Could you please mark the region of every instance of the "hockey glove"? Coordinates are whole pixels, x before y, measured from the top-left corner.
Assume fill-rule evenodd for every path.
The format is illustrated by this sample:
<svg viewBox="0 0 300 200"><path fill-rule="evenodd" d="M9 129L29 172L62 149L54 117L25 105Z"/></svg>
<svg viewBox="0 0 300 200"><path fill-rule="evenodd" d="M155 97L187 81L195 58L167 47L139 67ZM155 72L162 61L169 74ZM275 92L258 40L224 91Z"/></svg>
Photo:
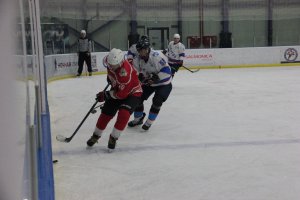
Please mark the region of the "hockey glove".
<svg viewBox="0 0 300 200"><path fill-rule="evenodd" d="M165 55L166 55L167 51L166 49L161 52Z"/></svg>
<svg viewBox="0 0 300 200"><path fill-rule="evenodd" d="M139 72L138 78L140 82L144 82L145 81L145 77L144 74L140 73Z"/></svg>
<svg viewBox="0 0 300 200"><path fill-rule="evenodd" d="M158 74L152 73L151 80L154 82L158 82L160 80Z"/></svg>
<svg viewBox="0 0 300 200"><path fill-rule="evenodd" d="M107 83L111 85L111 81L107 75Z"/></svg>
<svg viewBox="0 0 300 200"><path fill-rule="evenodd" d="M97 94L96 95L96 99L98 102L102 102L107 100L111 98L109 91L102 91Z"/></svg>
<svg viewBox="0 0 300 200"><path fill-rule="evenodd" d="M149 86L153 84L154 83L158 82L160 80L157 74L153 73L152 73L150 78L145 81L144 80L145 85L148 85Z"/></svg>
<svg viewBox="0 0 300 200"><path fill-rule="evenodd" d="M179 68L183 66L183 60L181 60L178 62Z"/></svg>

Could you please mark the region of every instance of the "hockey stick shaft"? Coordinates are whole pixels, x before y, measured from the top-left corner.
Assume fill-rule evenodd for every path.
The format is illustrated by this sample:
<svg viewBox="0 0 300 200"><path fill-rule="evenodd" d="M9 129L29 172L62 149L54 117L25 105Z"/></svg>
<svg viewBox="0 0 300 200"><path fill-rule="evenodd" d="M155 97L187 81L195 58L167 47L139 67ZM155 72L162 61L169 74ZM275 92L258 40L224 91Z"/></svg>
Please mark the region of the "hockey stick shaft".
<svg viewBox="0 0 300 200"><path fill-rule="evenodd" d="M196 71L191 70L188 68L184 66L181 66L192 73L198 72L200 69L194 70Z"/></svg>
<svg viewBox="0 0 300 200"><path fill-rule="evenodd" d="M72 139L76 134L81 127L82 125L85 121L91 112L95 107L98 102L97 100L90 109L89 111L80 123L74 132L68 140L71 141Z"/></svg>
<svg viewBox="0 0 300 200"><path fill-rule="evenodd" d="M85 121L89 115L96 106L97 102L98 103L97 99L96 101L90 109L89 111L81 122L76 129L70 138L70 140L74 137L77 132ZM109 84L107 84L103 91L106 91L109 86Z"/></svg>
<svg viewBox="0 0 300 200"><path fill-rule="evenodd" d="M94 108L95 109L100 107L101 109L103 107L104 103L103 103L99 105Z"/></svg>
<svg viewBox="0 0 300 200"><path fill-rule="evenodd" d="M81 127L82 125L90 114L94 109L96 106L98 102L97 99L96 101L89 110L88 112L80 123L77 127L73 134L68 138L66 138L61 142L70 142L72 139L76 134ZM110 84L107 84L103 91L106 91ZM58 136L55 138L60 141L62 140L58 138L62 138L59 136Z"/></svg>

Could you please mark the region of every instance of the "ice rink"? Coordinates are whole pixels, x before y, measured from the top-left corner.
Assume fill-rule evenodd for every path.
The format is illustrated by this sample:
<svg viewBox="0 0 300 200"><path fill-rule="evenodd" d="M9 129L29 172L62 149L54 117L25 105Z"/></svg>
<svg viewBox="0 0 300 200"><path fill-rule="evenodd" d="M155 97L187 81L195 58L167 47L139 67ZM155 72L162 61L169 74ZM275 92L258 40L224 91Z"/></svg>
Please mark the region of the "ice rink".
<svg viewBox="0 0 300 200"><path fill-rule="evenodd" d="M115 121L111 121L99 142L91 149L86 149L86 142L92 134L100 111L95 114L91 114L70 143L57 142L55 138L58 133L69 138L95 101L95 94L106 86L106 75L68 79L48 83L48 92L51 120L53 159L59 160L54 166L56 200L300 200L300 67L273 67L269 68L256 68L201 70L195 74L183 69L177 73L173 82L173 89L169 99L165 102L157 119L148 132L141 132L139 128L128 128L123 132L113 153L107 153L107 141ZM145 107L148 114L151 102L150 98Z"/></svg>

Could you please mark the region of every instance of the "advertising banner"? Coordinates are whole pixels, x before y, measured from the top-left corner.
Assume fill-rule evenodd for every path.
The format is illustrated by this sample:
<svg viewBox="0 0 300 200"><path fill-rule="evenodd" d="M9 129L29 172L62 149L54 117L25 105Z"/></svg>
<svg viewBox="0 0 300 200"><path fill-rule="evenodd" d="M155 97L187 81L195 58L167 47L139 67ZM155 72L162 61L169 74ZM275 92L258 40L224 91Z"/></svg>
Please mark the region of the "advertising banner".
<svg viewBox="0 0 300 200"><path fill-rule="evenodd" d="M264 65L277 65L283 63L300 63L300 59L298 55L300 51L300 46L286 47L268 47L246 48L237 48L215 49L186 49L185 53L184 66L189 67L213 67L236 66L236 67ZM78 67L78 59L77 54L60 54L58 55L45 56L45 62L46 66L47 78L56 77L67 75L76 75ZM97 52L92 54L92 68L93 72L104 72L107 70L103 65L103 59L109 52ZM85 66L84 72L87 70Z"/></svg>
<svg viewBox="0 0 300 200"><path fill-rule="evenodd" d="M292 47L281 47L281 52L280 50L281 58L281 63L300 63L299 53L300 51L300 47L294 46Z"/></svg>

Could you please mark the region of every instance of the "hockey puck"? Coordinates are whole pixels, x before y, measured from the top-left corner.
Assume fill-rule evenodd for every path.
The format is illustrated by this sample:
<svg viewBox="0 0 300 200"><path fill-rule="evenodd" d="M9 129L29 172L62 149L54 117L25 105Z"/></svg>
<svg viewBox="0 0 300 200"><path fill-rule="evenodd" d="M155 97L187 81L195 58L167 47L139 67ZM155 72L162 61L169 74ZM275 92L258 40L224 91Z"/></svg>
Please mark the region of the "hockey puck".
<svg viewBox="0 0 300 200"><path fill-rule="evenodd" d="M53 163L57 163L59 161L57 160L53 160Z"/></svg>

